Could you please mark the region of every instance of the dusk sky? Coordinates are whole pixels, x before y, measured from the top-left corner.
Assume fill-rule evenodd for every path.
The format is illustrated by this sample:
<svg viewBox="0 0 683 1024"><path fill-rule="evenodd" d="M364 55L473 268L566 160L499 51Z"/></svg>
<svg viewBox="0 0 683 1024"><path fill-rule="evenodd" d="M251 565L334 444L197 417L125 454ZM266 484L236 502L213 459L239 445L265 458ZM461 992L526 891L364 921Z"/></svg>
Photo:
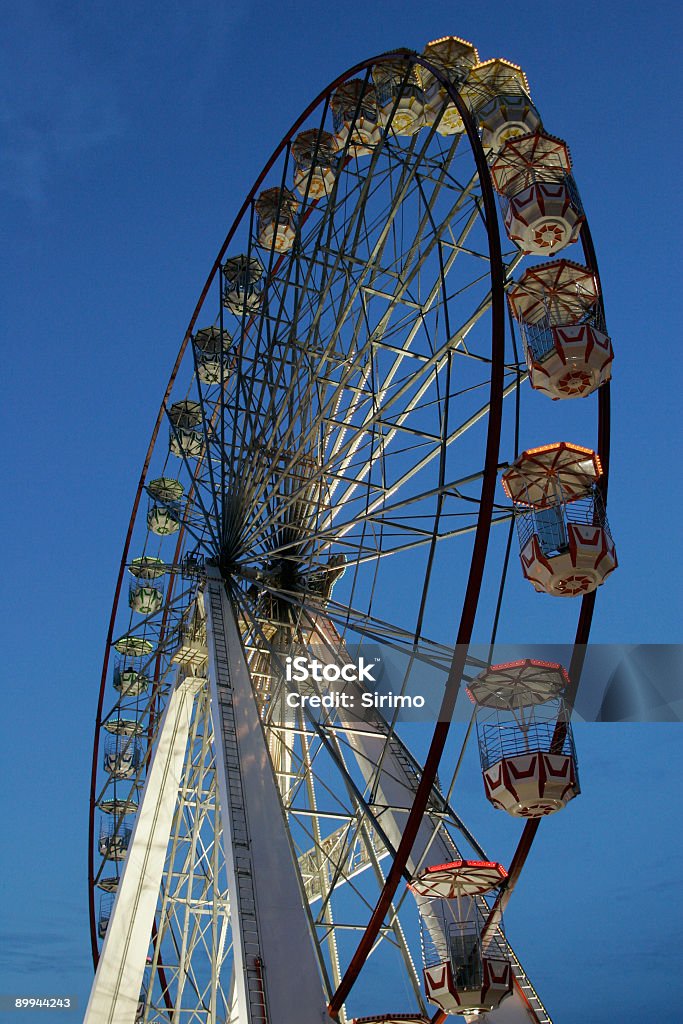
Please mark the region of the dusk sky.
<svg viewBox="0 0 683 1024"><path fill-rule="evenodd" d="M90 756L104 641L123 539L148 439L178 346L216 253L253 180L300 111L330 80L361 59L400 46L419 50L433 38L452 33L476 43L483 59L501 55L523 66L550 130L568 140L596 246L615 351L610 516L621 565L599 595L591 640L606 643L680 642L680 291L677 112L679 15L677 5L610 2L569 6L534 2L321 4L69 3L27 1L3 8L0 191L3 224L4 462L3 742L4 806L0 940L0 995L72 995L82 1008L63 1020L80 1021L92 978L87 919L86 849ZM681 975L681 725L584 724L576 729L584 793L565 811L542 824L530 863L507 913L508 934L557 1024L672 1024L681 1019L674 978ZM491 809L477 787L457 805L485 847L504 863L512 855L520 828Z"/></svg>

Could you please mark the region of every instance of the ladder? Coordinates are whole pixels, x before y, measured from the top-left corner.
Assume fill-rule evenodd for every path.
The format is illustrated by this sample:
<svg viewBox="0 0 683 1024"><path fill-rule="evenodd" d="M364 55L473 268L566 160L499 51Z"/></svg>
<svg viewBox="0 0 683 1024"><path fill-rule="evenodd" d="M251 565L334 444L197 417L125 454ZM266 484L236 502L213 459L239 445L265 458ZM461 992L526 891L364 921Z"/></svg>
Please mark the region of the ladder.
<svg viewBox="0 0 683 1024"><path fill-rule="evenodd" d="M533 1019L540 1024L552 1024L552 1020L509 943L506 941L507 952L510 960L516 985L528 1007L533 1015Z"/></svg>
<svg viewBox="0 0 683 1024"><path fill-rule="evenodd" d="M240 927L244 954L244 967L249 1013L249 1024L267 1024L268 1018L263 977L261 948L251 852L233 702L221 593L219 587L209 586L207 590L213 627L212 638L215 655L218 700L216 740L222 743L226 768L228 804L225 815L229 823L229 839L233 848L237 891L232 898L240 913L232 915L233 927Z"/></svg>

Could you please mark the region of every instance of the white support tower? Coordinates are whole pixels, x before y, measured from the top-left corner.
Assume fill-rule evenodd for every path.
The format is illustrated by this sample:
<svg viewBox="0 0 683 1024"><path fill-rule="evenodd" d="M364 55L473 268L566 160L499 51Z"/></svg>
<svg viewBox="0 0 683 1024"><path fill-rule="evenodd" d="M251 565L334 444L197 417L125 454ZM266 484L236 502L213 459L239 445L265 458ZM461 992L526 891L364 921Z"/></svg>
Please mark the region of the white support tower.
<svg viewBox="0 0 683 1024"><path fill-rule="evenodd" d="M105 938L83 1024L132 1024L136 1021L147 956L167 853L196 695L206 681L203 677L188 676L179 680L168 702L143 794L142 800Z"/></svg>
<svg viewBox="0 0 683 1024"><path fill-rule="evenodd" d="M233 611L218 570L208 569L205 597L218 788L224 829L224 845L233 920L233 945L236 999L239 1024L314 1024L329 1020L300 881L286 826L283 810Z"/></svg>

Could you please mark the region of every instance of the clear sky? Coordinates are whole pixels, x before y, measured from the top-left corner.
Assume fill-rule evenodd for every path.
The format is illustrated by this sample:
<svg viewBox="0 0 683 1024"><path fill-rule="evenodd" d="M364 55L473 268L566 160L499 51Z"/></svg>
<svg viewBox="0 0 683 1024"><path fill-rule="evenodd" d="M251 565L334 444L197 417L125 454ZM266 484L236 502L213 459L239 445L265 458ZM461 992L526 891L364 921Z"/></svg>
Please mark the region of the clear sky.
<svg viewBox="0 0 683 1024"><path fill-rule="evenodd" d="M598 253L616 356L610 517L622 564L599 596L593 638L607 643L680 641L680 326L679 199L677 5L664 3L429 3L155 3L83 4L26 0L3 9L0 181L3 231L3 537L3 838L0 994L76 994L84 1003L91 978L87 927L86 854L88 775L102 648L123 535L147 442L173 358L211 263L243 198L269 153L307 102L346 66L398 45L420 50L428 40L451 32L474 42L483 58L502 55L524 66L547 125L569 141ZM568 810L543 824L529 869L508 913L509 934L558 1024L674 1023L681 915L675 892L682 867L679 784L682 733L677 726L586 726L577 731L585 793ZM464 797L463 817L502 861L512 852L517 831L482 803L481 794Z"/></svg>

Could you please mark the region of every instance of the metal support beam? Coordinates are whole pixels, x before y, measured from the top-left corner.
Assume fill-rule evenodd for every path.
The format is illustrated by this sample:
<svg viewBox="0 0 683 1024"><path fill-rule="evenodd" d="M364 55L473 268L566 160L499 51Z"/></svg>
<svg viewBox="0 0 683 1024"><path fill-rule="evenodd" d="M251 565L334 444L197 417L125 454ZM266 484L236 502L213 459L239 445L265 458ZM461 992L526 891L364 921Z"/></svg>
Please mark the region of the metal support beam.
<svg viewBox="0 0 683 1024"><path fill-rule="evenodd" d="M376 730L369 724L362 730L348 728L345 732L347 744L352 751L368 788L374 791L372 805L378 812L378 820L394 848L398 848L420 778L413 759L398 736L394 734L387 743L388 729L378 715ZM461 854L451 837L441 825L443 816L429 804L417 831L415 841L406 865L411 875L418 865L441 863L460 858ZM500 938L509 951L516 984L512 997L488 1016L493 1024L522 1024L531 1020L551 1024L550 1019L517 958L502 934ZM321 613L312 624L311 636L327 649L329 661L349 661L344 644L333 623ZM357 684L345 684L339 687L333 683L325 685L327 692L353 692L357 703L362 691ZM430 922L435 942L445 942L440 923L432 918ZM342 707L335 711L342 726L355 724ZM479 903L483 922L486 905L483 899ZM437 806L442 798L436 790L433 799ZM367 864L359 862L357 870L362 871Z"/></svg>
<svg viewBox="0 0 683 1024"><path fill-rule="evenodd" d="M134 1024L136 1017L147 957L182 771L195 696L206 679L192 676L179 680L168 702L149 772L98 965L83 1024Z"/></svg>
<svg viewBox="0 0 683 1024"><path fill-rule="evenodd" d="M304 898L280 798L233 611L218 569L208 568L205 598L217 774L233 925L235 992L240 1024L314 1024L328 1020L325 999L304 904Z"/></svg>

